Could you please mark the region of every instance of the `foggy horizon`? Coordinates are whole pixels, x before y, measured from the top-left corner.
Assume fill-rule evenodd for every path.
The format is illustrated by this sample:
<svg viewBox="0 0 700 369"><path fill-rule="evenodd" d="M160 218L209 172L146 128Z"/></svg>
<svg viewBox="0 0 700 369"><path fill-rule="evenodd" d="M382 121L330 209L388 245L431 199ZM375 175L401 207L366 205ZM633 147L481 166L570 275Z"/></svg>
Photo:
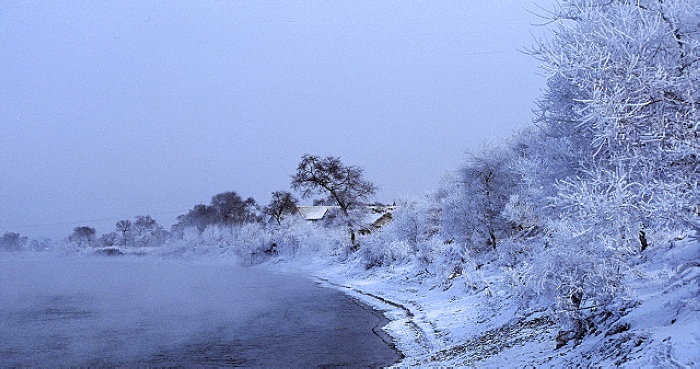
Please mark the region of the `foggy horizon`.
<svg viewBox="0 0 700 369"><path fill-rule="evenodd" d="M505 0L473 3L373 2L288 2L276 4L257 2L198 3L126 2L97 4L14 2L0 0L0 127L0 169L6 174L0 181L0 232L12 231L31 237L65 238L76 226L92 226L100 234L113 231L115 221L149 214L168 229L178 216L198 204L207 204L213 195L232 190L265 206L273 191L288 190L291 177L303 154L340 157L345 164L363 168L366 179L380 187L375 200L390 203L403 195L420 196L435 190L445 173L457 169L468 151L478 151L485 144L498 144L531 123L533 109L545 82L533 57L523 52L542 36L535 14L551 2Z"/></svg>

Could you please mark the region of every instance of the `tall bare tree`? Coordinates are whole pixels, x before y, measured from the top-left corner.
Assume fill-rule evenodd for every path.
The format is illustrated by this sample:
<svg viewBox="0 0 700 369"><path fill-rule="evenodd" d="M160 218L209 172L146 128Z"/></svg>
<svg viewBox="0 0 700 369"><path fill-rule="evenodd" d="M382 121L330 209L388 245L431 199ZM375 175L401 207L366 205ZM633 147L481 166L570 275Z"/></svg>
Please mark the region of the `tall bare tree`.
<svg viewBox="0 0 700 369"><path fill-rule="evenodd" d="M230 191L228 192L221 193L212 197L211 204L214 208L218 209L221 219L224 224L230 225L247 223L256 221L256 216L257 202L251 197L244 200L235 192Z"/></svg>
<svg viewBox="0 0 700 369"><path fill-rule="evenodd" d="M281 220L285 214L289 214L295 212L298 201L291 193L284 191L276 191L272 193L272 198L270 202L264 209L265 214L274 217L279 226L281 224Z"/></svg>
<svg viewBox="0 0 700 369"><path fill-rule="evenodd" d="M131 238L131 234L133 226L133 223L129 220L121 220L117 222L115 227L117 232L121 233L122 241L124 246L126 247L130 238Z"/></svg>
<svg viewBox="0 0 700 369"><path fill-rule="evenodd" d="M307 198L317 194L328 195L329 200L338 205L347 222L353 248L357 248L354 225L351 217L350 212L376 193L376 186L363 178L363 170L355 166L347 166L342 163L339 158L330 156L324 158L307 154L303 156L291 183L293 189L300 192L303 197Z"/></svg>

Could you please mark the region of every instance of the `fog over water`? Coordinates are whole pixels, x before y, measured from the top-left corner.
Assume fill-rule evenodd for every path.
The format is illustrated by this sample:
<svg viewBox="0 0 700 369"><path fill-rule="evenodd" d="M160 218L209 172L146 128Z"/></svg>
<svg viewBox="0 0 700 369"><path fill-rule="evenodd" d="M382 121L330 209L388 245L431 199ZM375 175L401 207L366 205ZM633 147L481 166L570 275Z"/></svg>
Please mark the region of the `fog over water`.
<svg viewBox="0 0 700 369"><path fill-rule="evenodd" d="M276 274L217 261L165 260L149 258L68 257L64 256L25 254L14 255L2 254L0 261L0 366L31 365L195 365L298 366L334 364L387 365L398 359L397 355L372 329L385 323L384 318L333 290L320 288L312 281L297 277Z"/></svg>

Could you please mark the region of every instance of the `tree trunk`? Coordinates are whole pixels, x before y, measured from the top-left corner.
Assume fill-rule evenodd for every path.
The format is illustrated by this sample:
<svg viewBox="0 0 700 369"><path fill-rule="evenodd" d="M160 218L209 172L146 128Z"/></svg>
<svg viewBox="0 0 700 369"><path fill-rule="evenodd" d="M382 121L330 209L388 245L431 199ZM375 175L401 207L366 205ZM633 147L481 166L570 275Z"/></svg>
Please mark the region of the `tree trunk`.
<svg viewBox="0 0 700 369"><path fill-rule="evenodd" d="M640 230L639 233L639 238L641 246L641 252L643 252L647 249L648 245L648 241L645 234L644 230Z"/></svg>

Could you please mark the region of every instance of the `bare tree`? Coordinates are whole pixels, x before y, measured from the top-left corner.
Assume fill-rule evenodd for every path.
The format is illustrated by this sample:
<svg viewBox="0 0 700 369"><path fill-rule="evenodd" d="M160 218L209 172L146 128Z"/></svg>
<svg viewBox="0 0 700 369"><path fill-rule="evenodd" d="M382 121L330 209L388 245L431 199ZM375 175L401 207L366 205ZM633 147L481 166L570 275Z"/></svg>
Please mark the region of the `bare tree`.
<svg viewBox="0 0 700 369"><path fill-rule="evenodd" d="M133 225L131 221L129 220L121 220L116 223L116 231L120 233L121 233L123 245L126 247L129 239L131 237L131 233Z"/></svg>
<svg viewBox="0 0 700 369"><path fill-rule="evenodd" d="M270 202L264 209L264 213L273 217L274 217L279 226L281 224L281 220L284 215L292 213L295 211L298 201L291 193L284 191L277 191L272 193L272 198Z"/></svg>
<svg viewBox="0 0 700 369"><path fill-rule="evenodd" d="M255 200L250 197L244 200L235 192L229 191L212 196L211 205L218 210L223 223L229 225L253 222L256 220L256 214L257 204Z"/></svg>
<svg viewBox="0 0 700 369"><path fill-rule="evenodd" d="M347 166L342 163L339 158L330 156L323 158L307 154L303 156L291 183L293 189L301 192L302 197L310 197L316 194L327 194L329 199L338 205L347 221L353 247L357 249L354 226L349 212L376 193L376 186L363 178L363 170L355 166Z"/></svg>
<svg viewBox="0 0 700 369"><path fill-rule="evenodd" d="M177 223L172 226L171 232L181 235L185 228L195 227L201 234L208 226L219 223L220 219L218 211L215 207L202 204L197 204L190 210L185 214L177 216Z"/></svg>

